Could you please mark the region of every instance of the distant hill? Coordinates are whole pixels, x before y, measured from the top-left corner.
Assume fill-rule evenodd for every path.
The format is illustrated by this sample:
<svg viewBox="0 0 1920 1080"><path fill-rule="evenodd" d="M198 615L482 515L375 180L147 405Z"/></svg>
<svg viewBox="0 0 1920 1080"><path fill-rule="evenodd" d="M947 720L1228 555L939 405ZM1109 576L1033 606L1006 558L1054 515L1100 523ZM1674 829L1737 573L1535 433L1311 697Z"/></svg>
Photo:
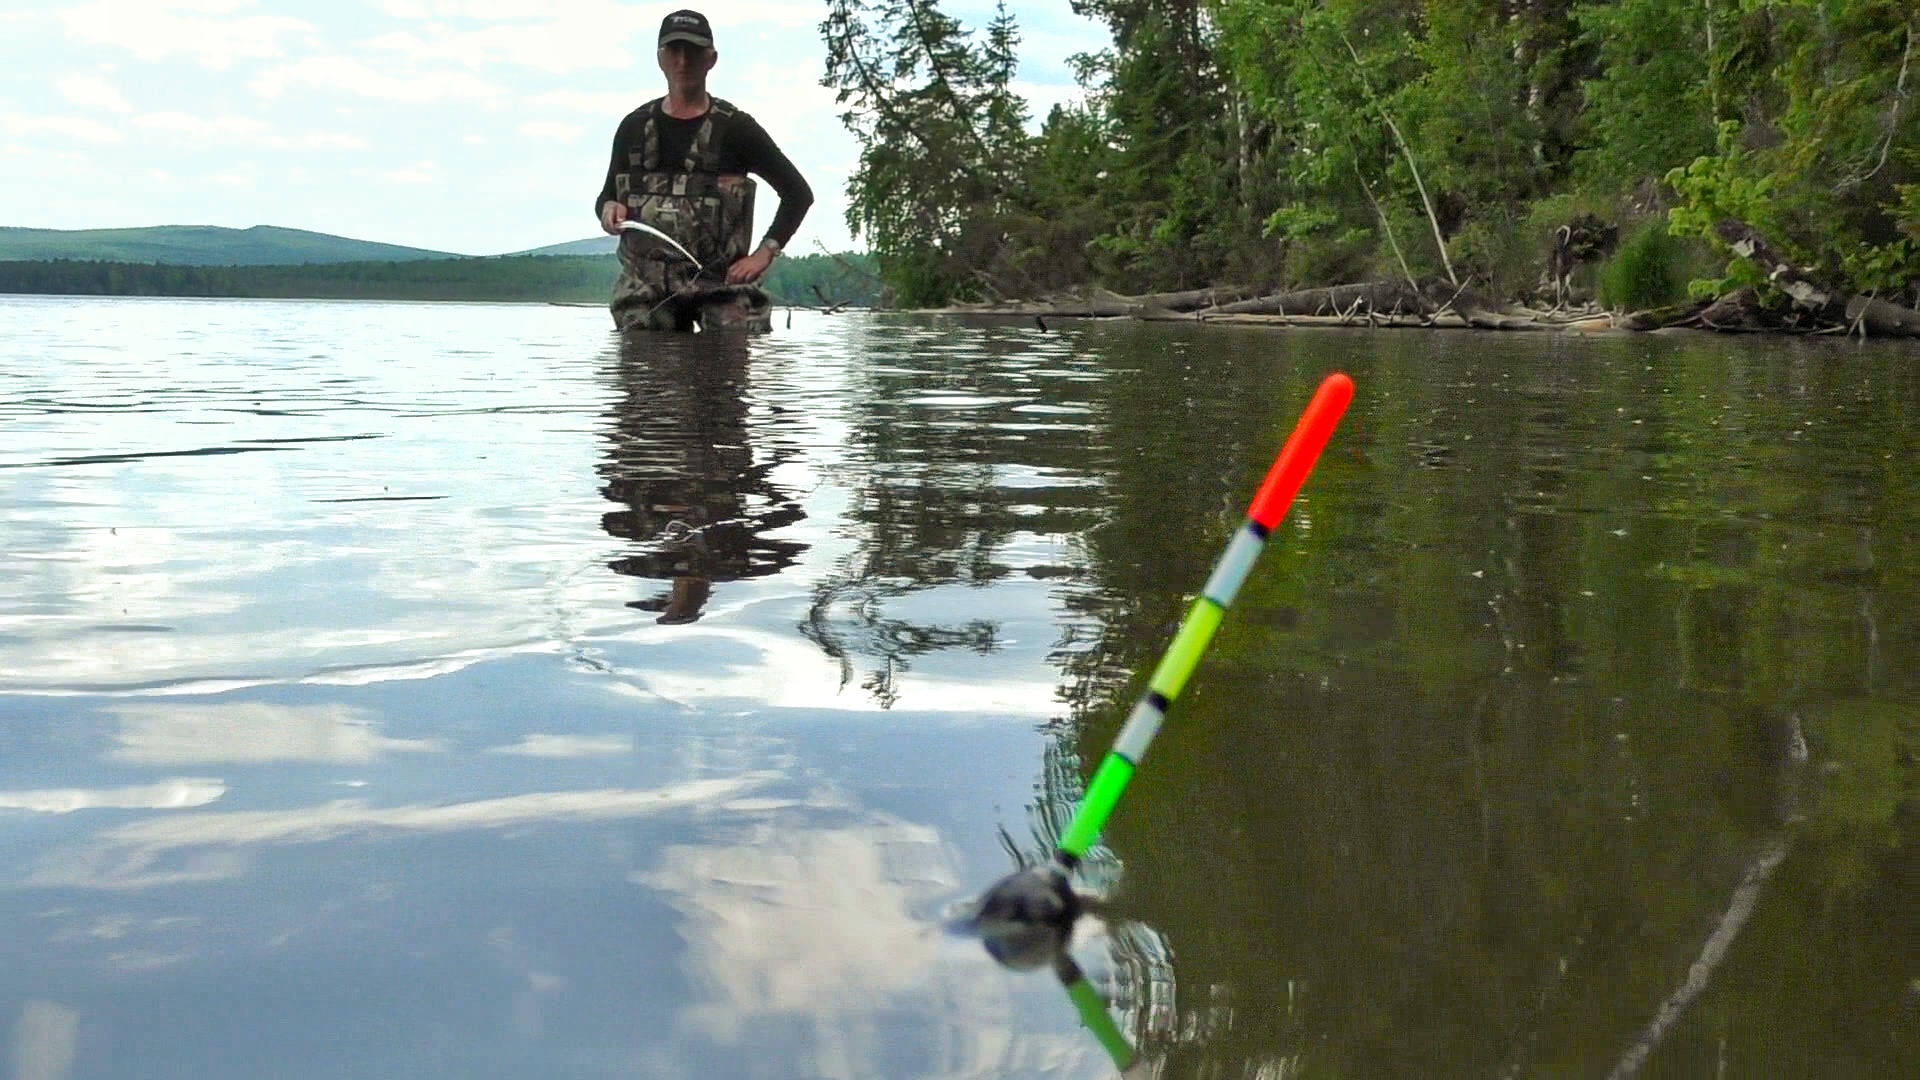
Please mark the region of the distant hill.
<svg viewBox="0 0 1920 1080"><path fill-rule="evenodd" d="M52 260L56 259L203 266L331 264L461 258L458 254L360 240L297 229L263 225L240 229L205 226L164 226L126 229L60 230L0 227L0 261Z"/></svg>
<svg viewBox="0 0 1920 1080"><path fill-rule="evenodd" d="M619 238L608 235L601 235L584 239L549 245L525 251L510 253L514 255L555 256L596 255L609 255L615 253Z"/></svg>

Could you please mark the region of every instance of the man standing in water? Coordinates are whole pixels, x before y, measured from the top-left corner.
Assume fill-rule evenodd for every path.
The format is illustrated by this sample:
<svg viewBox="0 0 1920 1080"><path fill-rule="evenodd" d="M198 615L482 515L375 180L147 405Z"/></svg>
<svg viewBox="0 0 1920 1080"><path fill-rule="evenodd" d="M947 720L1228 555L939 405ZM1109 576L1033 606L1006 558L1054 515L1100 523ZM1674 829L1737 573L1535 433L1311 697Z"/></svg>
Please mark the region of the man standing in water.
<svg viewBox="0 0 1920 1080"><path fill-rule="evenodd" d="M667 82L667 94L636 109L622 120L615 134L608 174L595 205L603 230L619 237L620 275L609 307L621 330L749 329L771 330L771 298L756 284L799 226L814 197L803 177L754 118L706 92L707 75L718 59L707 17L690 10L677 10L662 20L656 57ZM780 197L779 209L758 248L751 248L755 183L747 174L762 176ZM622 228L626 221L640 222L670 237L700 262L697 267L671 245L645 232Z"/></svg>

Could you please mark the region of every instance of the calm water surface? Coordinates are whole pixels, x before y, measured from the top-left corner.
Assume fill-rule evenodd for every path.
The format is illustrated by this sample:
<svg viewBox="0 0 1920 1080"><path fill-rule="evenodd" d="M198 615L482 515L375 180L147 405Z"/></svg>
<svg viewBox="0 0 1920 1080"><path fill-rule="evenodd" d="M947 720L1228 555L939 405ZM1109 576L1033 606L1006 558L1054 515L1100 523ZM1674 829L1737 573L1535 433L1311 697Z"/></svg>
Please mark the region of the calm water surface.
<svg viewBox="0 0 1920 1080"><path fill-rule="evenodd" d="M1920 349L1717 338L1265 331L1151 325L1039 329L801 313L771 338L617 341L599 310L520 306L0 298L0 1076L61 1077L816 1077L1109 1076L1115 1067L1055 983L1000 971L939 917L1053 837L1313 385L1336 367L1360 384L1349 419L1220 634L1088 872L1112 908L1076 950L1142 1058L1134 1076L1911 1076L1920 1056L1920 555Z"/></svg>

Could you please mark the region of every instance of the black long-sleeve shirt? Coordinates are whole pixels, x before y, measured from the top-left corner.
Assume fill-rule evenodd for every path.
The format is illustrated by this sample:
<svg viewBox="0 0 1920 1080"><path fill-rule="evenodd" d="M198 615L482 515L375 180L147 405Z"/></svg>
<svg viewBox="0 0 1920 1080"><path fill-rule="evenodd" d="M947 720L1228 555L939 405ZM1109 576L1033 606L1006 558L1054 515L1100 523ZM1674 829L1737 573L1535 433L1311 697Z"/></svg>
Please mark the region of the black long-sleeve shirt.
<svg viewBox="0 0 1920 1080"><path fill-rule="evenodd" d="M814 199L809 185L764 129L748 113L735 110L718 150L718 167L721 175L756 175L764 179L779 196L779 206L765 236L785 247L803 220ZM626 116L616 130L608 173L593 210L597 218L606 202L615 200L615 176L629 170L629 155L642 149L648 108L644 105ZM659 146L663 167L676 170L684 160L706 115L685 120L671 117L662 110L659 114Z"/></svg>

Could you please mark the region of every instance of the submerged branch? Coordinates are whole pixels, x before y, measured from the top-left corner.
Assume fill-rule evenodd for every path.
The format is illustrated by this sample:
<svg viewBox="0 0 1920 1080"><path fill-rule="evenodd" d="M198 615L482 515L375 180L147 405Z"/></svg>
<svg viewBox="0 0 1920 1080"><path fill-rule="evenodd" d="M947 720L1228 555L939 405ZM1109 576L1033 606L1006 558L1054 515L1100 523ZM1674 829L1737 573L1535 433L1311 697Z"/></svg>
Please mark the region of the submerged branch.
<svg viewBox="0 0 1920 1080"><path fill-rule="evenodd" d="M1743 879L1734 892L1728 908L1707 940L1698 959L1690 967L1685 980L1662 1004L1647 1027L1634 1042L1609 1075L1609 1080L1625 1080L1637 1074L1653 1051L1688 1007L1706 988L1713 974L1724 960L1731 945L1754 910L1761 890L1788 853L1788 842L1776 841L1766 847L1749 867Z"/></svg>

